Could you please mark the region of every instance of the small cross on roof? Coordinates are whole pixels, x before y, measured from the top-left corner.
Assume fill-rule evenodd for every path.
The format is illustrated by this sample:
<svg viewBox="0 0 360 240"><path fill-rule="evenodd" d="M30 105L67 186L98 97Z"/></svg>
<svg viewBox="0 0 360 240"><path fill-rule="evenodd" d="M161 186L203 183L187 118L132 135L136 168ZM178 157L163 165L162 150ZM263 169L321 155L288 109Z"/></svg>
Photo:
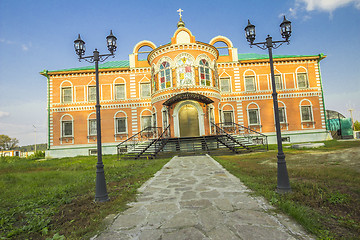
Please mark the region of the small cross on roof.
<svg viewBox="0 0 360 240"><path fill-rule="evenodd" d="M181 8L176 11L179 12L180 19L181 19L183 10Z"/></svg>

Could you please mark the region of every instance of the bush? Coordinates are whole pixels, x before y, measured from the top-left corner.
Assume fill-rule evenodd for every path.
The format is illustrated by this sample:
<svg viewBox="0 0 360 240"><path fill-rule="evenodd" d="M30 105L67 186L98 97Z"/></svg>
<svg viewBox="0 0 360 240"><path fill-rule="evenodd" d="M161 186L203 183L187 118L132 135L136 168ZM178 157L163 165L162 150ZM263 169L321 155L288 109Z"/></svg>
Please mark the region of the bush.
<svg viewBox="0 0 360 240"><path fill-rule="evenodd" d="M45 158L45 151L37 151L32 155L28 156L27 158L32 160L36 159L40 159Z"/></svg>

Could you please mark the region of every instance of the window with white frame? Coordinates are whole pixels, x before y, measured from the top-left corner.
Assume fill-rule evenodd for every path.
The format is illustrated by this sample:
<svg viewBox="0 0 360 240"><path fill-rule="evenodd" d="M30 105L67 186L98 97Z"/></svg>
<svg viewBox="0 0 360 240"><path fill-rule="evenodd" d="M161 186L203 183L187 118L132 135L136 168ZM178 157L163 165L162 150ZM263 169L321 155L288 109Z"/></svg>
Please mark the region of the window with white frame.
<svg viewBox="0 0 360 240"><path fill-rule="evenodd" d="M245 91L250 92L256 91L256 89L255 76L246 76L245 79Z"/></svg>
<svg viewBox="0 0 360 240"><path fill-rule="evenodd" d="M146 129L147 128L152 126L152 116L142 116L141 118L141 122L142 130Z"/></svg>
<svg viewBox="0 0 360 240"><path fill-rule="evenodd" d="M278 74L274 76L275 80L276 90L282 90L283 88L282 79L280 74Z"/></svg>
<svg viewBox="0 0 360 240"><path fill-rule="evenodd" d="M115 119L116 127L116 134L122 134L127 132L126 117L120 117Z"/></svg>
<svg viewBox="0 0 360 240"><path fill-rule="evenodd" d="M231 110L227 111L223 111L224 120L224 124L225 126L232 125L233 121L233 111Z"/></svg>
<svg viewBox="0 0 360 240"><path fill-rule="evenodd" d="M297 78L298 88L309 88L309 85L307 73L297 73Z"/></svg>
<svg viewBox="0 0 360 240"><path fill-rule="evenodd" d="M95 102L96 100L96 86L88 86L88 101L91 102Z"/></svg>
<svg viewBox="0 0 360 240"><path fill-rule="evenodd" d="M199 63L199 73L200 85L207 86L211 86L211 72L208 61L204 60L206 59L201 59Z"/></svg>
<svg viewBox="0 0 360 240"><path fill-rule="evenodd" d="M151 89L150 83L142 83L140 84L141 98L147 98L151 96L151 91L150 87Z"/></svg>
<svg viewBox="0 0 360 240"><path fill-rule="evenodd" d="M167 62L165 61L161 63L160 67L160 71L158 75L160 84L160 89L163 89L171 87L171 71L170 64Z"/></svg>
<svg viewBox="0 0 360 240"><path fill-rule="evenodd" d="M125 84L115 84L114 89L115 87L115 99L118 100L125 99Z"/></svg>
<svg viewBox="0 0 360 240"><path fill-rule="evenodd" d="M62 87L61 90L62 97L61 102L64 103L71 103L72 101L72 87Z"/></svg>
<svg viewBox="0 0 360 240"><path fill-rule="evenodd" d="M72 137L73 135L73 121L69 120L70 121L62 121L62 137Z"/></svg>
<svg viewBox="0 0 360 240"><path fill-rule="evenodd" d="M249 125L259 125L260 123L259 114L259 110L257 109L248 109L248 115L249 121Z"/></svg>
<svg viewBox="0 0 360 240"><path fill-rule="evenodd" d="M221 78L220 81L220 91L224 93L229 93L230 91L230 78Z"/></svg>
<svg viewBox="0 0 360 240"><path fill-rule="evenodd" d="M93 136L97 135L97 130L96 119L89 119L88 123L89 127L89 136Z"/></svg>
<svg viewBox="0 0 360 240"><path fill-rule="evenodd" d="M302 122L311 122L313 120L312 117L312 111L311 106L301 106L301 118Z"/></svg>
<svg viewBox="0 0 360 240"><path fill-rule="evenodd" d="M285 107L284 109L284 107L280 107L278 108L279 112L279 122L282 123L286 123Z"/></svg>

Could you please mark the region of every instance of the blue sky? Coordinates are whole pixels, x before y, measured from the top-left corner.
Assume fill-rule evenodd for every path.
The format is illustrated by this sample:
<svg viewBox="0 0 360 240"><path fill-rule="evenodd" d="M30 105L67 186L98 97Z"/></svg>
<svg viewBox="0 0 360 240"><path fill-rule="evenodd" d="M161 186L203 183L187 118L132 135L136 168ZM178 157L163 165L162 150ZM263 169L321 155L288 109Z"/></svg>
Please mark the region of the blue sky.
<svg viewBox="0 0 360 240"><path fill-rule="evenodd" d="M198 41L208 42L214 37L219 35L228 36L240 53L267 53L262 50L249 47L244 36L244 29L249 18L256 27L258 41L264 41L268 33L276 40L280 40L279 27L284 13L292 23L293 31L290 45L284 45L274 51L274 54L300 54L307 55L323 53L328 57L321 62L321 68L326 108L339 111L346 116L350 116L348 108L354 109L354 119L360 120L360 30L360 0L286 0L267 1L263 0L245 1L234 0L162 1L136 1L111 0L105 1L79 0L75 1L61 0L0 0L0 134L5 134L20 140L20 145L33 144L35 140L34 125L37 132L37 143L45 143L47 138L46 89L46 79L38 73L44 69L53 70L67 68L87 66L87 62L78 62L72 45L79 32L87 45L87 54L96 48L102 53L107 53L105 39L111 28L118 39L118 48L114 60L127 60L136 43L143 40L150 40L158 46L168 43L174 32L179 18L177 9L183 9L183 19Z"/></svg>

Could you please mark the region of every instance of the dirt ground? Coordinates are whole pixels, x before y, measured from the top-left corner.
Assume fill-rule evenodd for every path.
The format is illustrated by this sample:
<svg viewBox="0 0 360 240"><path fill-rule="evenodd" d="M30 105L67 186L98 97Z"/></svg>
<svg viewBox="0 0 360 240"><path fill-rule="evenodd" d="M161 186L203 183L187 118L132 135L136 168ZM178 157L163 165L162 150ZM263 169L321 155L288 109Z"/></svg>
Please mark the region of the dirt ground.
<svg viewBox="0 0 360 240"><path fill-rule="evenodd" d="M302 154L296 155L298 154L287 154L286 159L290 161L300 159L300 158L305 159L309 159L304 161L311 165L311 161L317 161L317 163L322 162L327 165L342 165L350 167L354 169L355 171L360 172L360 148L353 148L337 150L332 151L308 150L303 151ZM305 158L307 154L310 158Z"/></svg>

